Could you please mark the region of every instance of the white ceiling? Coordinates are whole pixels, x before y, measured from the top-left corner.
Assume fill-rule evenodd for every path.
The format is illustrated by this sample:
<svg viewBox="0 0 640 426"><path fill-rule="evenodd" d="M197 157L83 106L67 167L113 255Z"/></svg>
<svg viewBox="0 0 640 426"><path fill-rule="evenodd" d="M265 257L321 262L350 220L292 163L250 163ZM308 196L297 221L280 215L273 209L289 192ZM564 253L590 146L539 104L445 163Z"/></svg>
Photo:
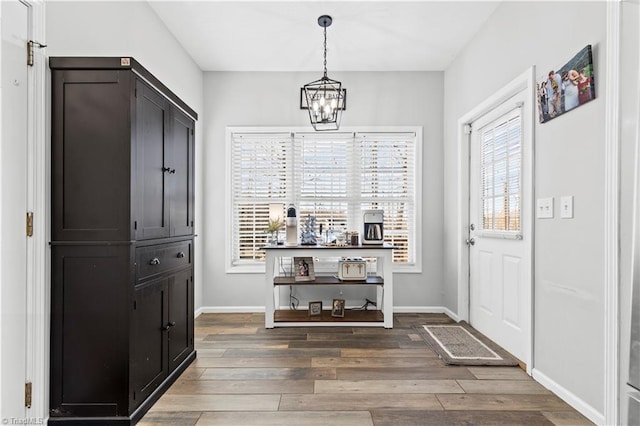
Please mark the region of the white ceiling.
<svg viewBox="0 0 640 426"><path fill-rule="evenodd" d="M423 71L444 70L473 37L496 8L501 1L313 1L159 1L149 0L151 6L203 71L322 71L323 61L322 55L323 33L317 22L319 16L325 14L332 16L333 24L327 28L327 61L329 77L332 71Z"/></svg>

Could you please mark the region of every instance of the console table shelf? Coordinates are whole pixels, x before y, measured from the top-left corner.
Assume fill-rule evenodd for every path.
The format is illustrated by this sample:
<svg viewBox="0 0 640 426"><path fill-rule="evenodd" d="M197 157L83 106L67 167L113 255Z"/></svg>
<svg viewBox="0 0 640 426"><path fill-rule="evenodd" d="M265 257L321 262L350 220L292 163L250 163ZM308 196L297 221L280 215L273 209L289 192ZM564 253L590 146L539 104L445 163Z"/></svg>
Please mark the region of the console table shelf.
<svg viewBox="0 0 640 426"><path fill-rule="evenodd" d="M389 328L393 328L393 282L392 265L393 245L370 245L330 247L320 246L265 246L266 257L265 264L265 328L284 327L317 326L373 326ZM280 290L283 286L302 285L310 286L327 285L376 286L376 310L356 310L346 309L344 317L331 317L331 311L323 311L321 315L309 316L306 309L296 310L276 309L280 304ZM317 275L313 281L295 281L295 277L277 275L280 258L307 257L321 258L352 257L356 256L371 258L376 258L376 275L367 276L364 280L353 281L349 280L341 280L335 276L327 275Z"/></svg>
<svg viewBox="0 0 640 426"><path fill-rule="evenodd" d="M275 276L273 284L276 285L383 285L384 281L382 277L378 276L369 276L362 280L341 280L335 276L316 276L314 280L310 281L296 281L294 276Z"/></svg>
<svg viewBox="0 0 640 426"><path fill-rule="evenodd" d="M300 310L276 310L274 314L274 319L276 323L289 322L310 323L331 322L339 323L356 322L377 322L381 323L385 320L382 312L378 310L345 310L345 317L331 317L331 311L324 310L321 315L313 316L309 316L306 309ZM300 324L304 326L309 324Z"/></svg>

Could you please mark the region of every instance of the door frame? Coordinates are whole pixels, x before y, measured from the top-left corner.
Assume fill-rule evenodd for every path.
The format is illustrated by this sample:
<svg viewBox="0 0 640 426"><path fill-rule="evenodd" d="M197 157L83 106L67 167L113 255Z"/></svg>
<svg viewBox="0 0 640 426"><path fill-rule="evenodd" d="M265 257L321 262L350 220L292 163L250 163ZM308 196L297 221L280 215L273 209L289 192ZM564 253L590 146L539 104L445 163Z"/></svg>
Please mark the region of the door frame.
<svg viewBox="0 0 640 426"><path fill-rule="evenodd" d="M530 121L530 139L522 141L531 145L531 156L523 162L523 169L531 171L530 187L531 201L529 214L531 218L528 224L523 224L523 233L530 236L528 250L531 258L530 285L531 308L524 316L525 326L529 333L526 339L526 358L522 360L526 365L527 373L531 375L534 362L534 332L533 328L534 322L534 210L535 191L534 178L535 174L534 163L534 141L536 101L535 94L535 67L532 66L474 108L457 120L458 178L457 198L458 202L457 221L457 272L458 314L459 320L469 321L470 315L470 284L469 249L465 241L469 238L470 190L470 135L468 131L470 125L476 120L500 105L516 94L524 90L529 94L528 99L523 106L523 116Z"/></svg>
<svg viewBox="0 0 640 426"><path fill-rule="evenodd" d="M27 239L27 337L26 381L32 382L32 406L27 411L27 417L42 419L48 419L49 383L50 265L50 251L48 245L50 238L50 150L48 145L49 133L47 114L47 90L46 82L48 73L47 60L44 49L34 47L34 65L28 68L28 103L27 168L26 172L27 186L27 211L33 212L33 236ZM19 0L29 6L29 33L32 40L45 44L45 7L44 0Z"/></svg>

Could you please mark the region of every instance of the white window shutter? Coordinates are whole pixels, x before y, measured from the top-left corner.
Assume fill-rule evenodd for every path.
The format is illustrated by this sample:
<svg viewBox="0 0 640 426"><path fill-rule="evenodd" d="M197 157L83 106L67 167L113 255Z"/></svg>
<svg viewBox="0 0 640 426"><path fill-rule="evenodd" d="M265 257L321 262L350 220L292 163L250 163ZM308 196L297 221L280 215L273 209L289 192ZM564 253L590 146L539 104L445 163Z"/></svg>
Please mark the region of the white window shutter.
<svg viewBox="0 0 640 426"><path fill-rule="evenodd" d="M262 248L267 242L268 235L266 231L269 219L269 204L279 202L284 204L287 200L290 177L291 137L289 133L280 134L232 134L232 192L233 264L237 265L247 261L264 260L264 252Z"/></svg>
<svg viewBox="0 0 640 426"><path fill-rule="evenodd" d="M480 129L481 134L480 157L481 181L482 229L488 231L512 232L519 233L521 228L520 216L521 208L521 163L522 157L521 138L522 132L520 107L512 111Z"/></svg>
<svg viewBox="0 0 640 426"><path fill-rule="evenodd" d="M362 232L362 211L370 209L383 209L385 217L384 229L385 241L397 247L394 251L394 262L400 264L414 264L416 249L416 192L420 183L416 181L417 147L416 134L412 132L347 132L313 133L309 132L273 133L266 131L231 133L232 228L231 263L235 266L263 261L265 256L262 248L268 241L267 229L270 203L295 204L299 222L303 223L310 214L316 216L316 223L323 226L323 230Z"/></svg>

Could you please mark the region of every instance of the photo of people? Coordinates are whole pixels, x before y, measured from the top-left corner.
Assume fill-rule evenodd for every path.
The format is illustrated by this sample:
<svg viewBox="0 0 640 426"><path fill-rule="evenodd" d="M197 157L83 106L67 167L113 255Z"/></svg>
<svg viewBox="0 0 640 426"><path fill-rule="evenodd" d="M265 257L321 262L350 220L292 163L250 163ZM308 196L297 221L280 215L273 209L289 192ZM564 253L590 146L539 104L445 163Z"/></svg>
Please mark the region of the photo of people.
<svg viewBox="0 0 640 426"><path fill-rule="evenodd" d="M593 63L591 45L587 45L569 61L557 70L551 70L544 76L539 78L537 85L538 113L540 122L544 123L566 112L595 99L595 87Z"/></svg>
<svg viewBox="0 0 640 426"><path fill-rule="evenodd" d="M332 307L332 311L331 313L332 317L344 317L345 305L345 300L343 299L333 299Z"/></svg>
<svg viewBox="0 0 640 426"><path fill-rule="evenodd" d="M293 262L293 274L295 278L295 281L311 281L315 280L314 266L312 257L294 257Z"/></svg>

